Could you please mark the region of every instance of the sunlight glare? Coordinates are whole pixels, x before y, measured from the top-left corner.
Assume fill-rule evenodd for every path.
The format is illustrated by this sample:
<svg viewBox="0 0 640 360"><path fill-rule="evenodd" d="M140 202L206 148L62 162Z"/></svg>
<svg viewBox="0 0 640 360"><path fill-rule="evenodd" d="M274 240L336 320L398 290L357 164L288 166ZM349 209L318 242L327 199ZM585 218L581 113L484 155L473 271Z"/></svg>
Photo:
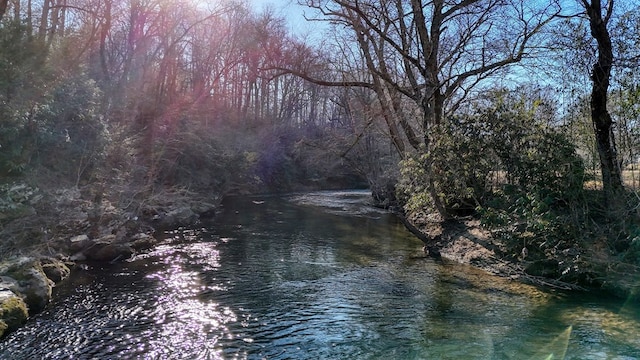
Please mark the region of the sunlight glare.
<svg viewBox="0 0 640 360"><path fill-rule="evenodd" d="M570 337L573 330L573 326L571 325L560 334L548 345L531 358L531 360L536 360L541 359L548 360L555 359L553 360L559 359L561 360L565 358L566 354L569 344Z"/></svg>

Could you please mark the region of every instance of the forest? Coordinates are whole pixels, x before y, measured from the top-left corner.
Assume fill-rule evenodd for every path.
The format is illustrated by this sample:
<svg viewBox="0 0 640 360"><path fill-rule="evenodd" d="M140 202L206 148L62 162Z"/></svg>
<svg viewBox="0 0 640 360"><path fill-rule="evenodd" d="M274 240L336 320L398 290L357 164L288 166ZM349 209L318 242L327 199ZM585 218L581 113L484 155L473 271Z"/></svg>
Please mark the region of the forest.
<svg viewBox="0 0 640 360"><path fill-rule="evenodd" d="M149 230L148 225L172 212L178 221L213 211L225 195L368 187L379 205L395 211L417 229L473 217L500 242L500 256L507 261L527 261L545 268L530 272L573 285L599 288L611 283L610 278L626 278L627 286L607 289L625 295L636 290L640 261L640 135L637 130L640 117L640 10L629 2L609 0L557 0L546 2L515 0L301 0L307 21L319 23L318 34L296 33L273 8L252 9L245 1L147 0L0 0L0 251L5 256L38 252L50 255L68 250L62 245L75 235L128 237Z"/></svg>

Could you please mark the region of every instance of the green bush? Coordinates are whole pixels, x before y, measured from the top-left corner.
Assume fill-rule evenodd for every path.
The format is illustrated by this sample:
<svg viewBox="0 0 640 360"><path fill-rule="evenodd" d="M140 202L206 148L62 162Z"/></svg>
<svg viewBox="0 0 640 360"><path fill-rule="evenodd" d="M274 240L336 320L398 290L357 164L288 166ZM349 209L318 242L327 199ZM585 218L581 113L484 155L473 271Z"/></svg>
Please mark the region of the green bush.
<svg viewBox="0 0 640 360"><path fill-rule="evenodd" d="M487 145L483 138L484 131L475 123L476 119L466 118L453 118L434 132L430 151L413 155L401 162L401 179L398 187L401 193L399 197L405 201L408 211L414 211L421 208L434 208L434 197L435 195L448 213L453 214L467 213L473 210L482 203L487 195L491 172L495 159L494 152Z"/></svg>
<svg viewBox="0 0 640 360"><path fill-rule="evenodd" d="M494 229L500 229L514 239L535 235L543 243L546 238L563 236L571 231L569 226L563 226L568 215L583 197L584 167L573 145L565 135L558 130L536 121L535 107L528 110L522 101L498 98L492 105L478 108L475 113L450 118L434 132L431 147L428 152L413 155L401 163L401 177L398 188L406 210L412 212L424 210L434 212L435 201L439 201L449 215L465 215L477 210L484 225Z"/></svg>
<svg viewBox="0 0 640 360"><path fill-rule="evenodd" d="M479 115L482 125L487 131L485 136L486 146L494 151L497 161L495 170L504 175L495 185L491 194L478 208L483 221L487 226L496 227L512 226L517 233L532 233L540 238L543 234L548 236L567 228L559 225L584 196L583 186L585 178L583 163L570 139L558 130L536 122L535 111L525 111L522 103L509 103L499 102L495 107L487 109Z"/></svg>
<svg viewBox="0 0 640 360"><path fill-rule="evenodd" d="M49 72L45 65L46 53L43 49L42 44L29 35L28 27L19 22L10 21L0 24L0 176L18 175L26 169L31 159L37 141L32 135L35 129L34 114L39 108L49 77Z"/></svg>
<svg viewBox="0 0 640 360"><path fill-rule="evenodd" d="M77 181L90 180L94 169L103 159L103 149L105 145L106 128L103 118L99 114L99 102L101 94L95 83L83 75L78 75L63 79L53 87L48 94L47 102L41 105L34 117L37 124L38 159L40 164L64 174Z"/></svg>
<svg viewBox="0 0 640 360"><path fill-rule="evenodd" d="M0 175L19 175L29 168L41 165L60 173L77 182L83 178L88 178L92 168L101 156L105 126L99 114L100 92L94 82L83 75L81 69L73 69L73 76L47 66L47 51L43 42L32 36L25 25L15 22L0 25L0 120L2 124L0 128Z"/></svg>

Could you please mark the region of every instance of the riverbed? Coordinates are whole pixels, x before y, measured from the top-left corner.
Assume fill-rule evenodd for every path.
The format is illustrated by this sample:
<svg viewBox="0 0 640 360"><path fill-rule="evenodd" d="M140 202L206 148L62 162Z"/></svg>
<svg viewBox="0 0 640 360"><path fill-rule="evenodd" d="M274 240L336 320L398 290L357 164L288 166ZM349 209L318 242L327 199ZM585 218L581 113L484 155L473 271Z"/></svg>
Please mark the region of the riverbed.
<svg viewBox="0 0 640 360"><path fill-rule="evenodd" d="M124 263L83 266L55 290L54 299L45 311L31 318L25 326L0 341L0 359L574 359L640 359L640 307L618 299L545 291L493 276L467 266L425 257L419 240L415 239L392 214L371 206L367 190L232 198L225 200L223 213L194 227L167 231L159 246Z"/></svg>

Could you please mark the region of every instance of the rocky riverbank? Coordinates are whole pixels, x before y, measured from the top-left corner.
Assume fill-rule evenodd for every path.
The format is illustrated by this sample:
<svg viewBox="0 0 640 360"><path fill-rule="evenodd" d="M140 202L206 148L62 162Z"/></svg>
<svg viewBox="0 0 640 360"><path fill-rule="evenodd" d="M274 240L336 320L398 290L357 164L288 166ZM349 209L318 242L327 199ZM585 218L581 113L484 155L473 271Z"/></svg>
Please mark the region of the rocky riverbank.
<svg viewBox="0 0 640 360"><path fill-rule="evenodd" d="M38 258L24 256L7 260L0 264L0 338L7 332L15 330L26 321L28 317L44 309L51 299L52 289L56 282L64 280L69 274L70 270L67 263L58 259L48 258L36 259Z"/></svg>
<svg viewBox="0 0 640 360"><path fill-rule="evenodd" d="M49 191L37 189L24 184L14 184L4 189L0 202L0 246L3 254L0 260L0 337L17 328L31 316L41 311L50 302L53 287L65 279L76 264L87 261L100 262L110 262L123 261L135 254L151 247L157 242L155 235L157 231L197 222L201 216L214 213L219 204L219 197L214 195L207 197L182 191L167 191L146 198L144 203L136 202L132 199L126 202L114 201L94 188L71 188Z"/></svg>

